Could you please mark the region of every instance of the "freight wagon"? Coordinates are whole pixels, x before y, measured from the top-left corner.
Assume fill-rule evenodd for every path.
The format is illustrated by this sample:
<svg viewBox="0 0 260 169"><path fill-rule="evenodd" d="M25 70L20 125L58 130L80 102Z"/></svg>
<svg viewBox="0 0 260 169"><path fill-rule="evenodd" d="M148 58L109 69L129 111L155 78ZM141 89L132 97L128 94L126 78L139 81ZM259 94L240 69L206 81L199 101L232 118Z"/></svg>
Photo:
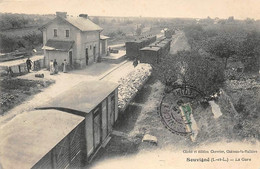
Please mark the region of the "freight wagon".
<svg viewBox="0 0 260 169"><path fill-rule="evenodd" d="M140 49L140 59L139 57L140 63L158 64L161 60L164 57L169 53L170 49L171 41L170 39L164 39L166 38L158 40L156 42L151 44L147 47Z"/></svg>
<svg viewBox="0 0 260 169"><path fill-rule="evenodd" d="M145 47L141 49L140 48L141 55L140 59L140 63L147 63L151 64L154 63L158 63L160 62L159 58L160 60L160 50L161 48L157 46L147 46L149 47Z"/></svg>
<svg viewBox="0 0 260 169"><path fill-rule="evenodd" d="M173 34L174 36L175 32L173 29L167 29L165 30L164 31L164 36L169 39L173 38L172 37Z"/></svg>
<svg viewBox="0 0 260 169"><path fill-rule="evenodd" d="M140 49L156 41L156 36L150 35L146 36L145 36L138 39L132 40L134 41L129 41L125 43L126 49L126 56L131 59L132 59L132 60L137 58L137 60L140 56Z"/></svg>
<svg viewBox="0 0 260 169"><path fill-rule="evenodd" d="M53 169L73 168L74 169L83 167L87 163L91 161L95 154L101 147L107 145L112 128L118 117L118 84L98 81L90 81L81 83L73 88L68 90L54 98L44 105L36 110L22 113L6 124L0 131L0 161L1 167L9 169L13 168L26 169L32 168Z"/></svg>

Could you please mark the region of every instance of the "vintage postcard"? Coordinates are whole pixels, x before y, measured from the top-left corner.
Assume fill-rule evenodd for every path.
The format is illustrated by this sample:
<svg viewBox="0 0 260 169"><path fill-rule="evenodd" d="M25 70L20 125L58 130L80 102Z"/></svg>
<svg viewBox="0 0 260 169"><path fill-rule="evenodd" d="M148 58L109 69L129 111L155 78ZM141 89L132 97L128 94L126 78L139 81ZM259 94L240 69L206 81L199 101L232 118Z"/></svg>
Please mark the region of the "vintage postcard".
<svg viewBox="0 0 260 169"><path fill-rule="evenodd" d="M0 0L0 131L0 169L79 169L200 169L226 169L260 169L260 19L260 0L73 0Z"/></svg>

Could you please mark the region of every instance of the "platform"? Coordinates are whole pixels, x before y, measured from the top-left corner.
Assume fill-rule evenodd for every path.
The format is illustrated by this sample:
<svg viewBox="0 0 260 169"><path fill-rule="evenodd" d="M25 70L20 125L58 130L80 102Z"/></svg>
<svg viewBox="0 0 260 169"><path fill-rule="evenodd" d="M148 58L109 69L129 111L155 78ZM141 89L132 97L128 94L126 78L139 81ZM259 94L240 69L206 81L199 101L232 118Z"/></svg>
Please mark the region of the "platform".
<svg viewBox="0 0 260 169"><path fill-rule="evenodd" d="M112 63L117 63L121 62L126 59L126 51L124 50L119 50L119 52L117 53L110 53L110 55L108 56L102 56L102 61Z"/></svg>

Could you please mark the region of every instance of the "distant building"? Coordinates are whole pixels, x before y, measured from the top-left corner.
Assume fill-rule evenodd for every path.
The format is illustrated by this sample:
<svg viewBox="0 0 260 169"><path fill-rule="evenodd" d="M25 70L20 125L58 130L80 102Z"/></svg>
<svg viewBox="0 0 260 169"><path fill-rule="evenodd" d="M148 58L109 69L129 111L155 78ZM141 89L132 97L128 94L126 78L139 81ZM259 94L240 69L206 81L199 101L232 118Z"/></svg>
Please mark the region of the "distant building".
<svg viewBox="0 0 260 169"><path fill-rule="evenodd" d="M110 37L102 35L100 35L100 55L102 56L106 56L107 54L107 50L108 44L107 46L107 41Z"/></svg>
<svg viewBox="0 0 260 169"><path fill-rule="evenodd" d="M45 64L48 68L50 60L57 60L58 64L62 63L65 58L70 65L80 65L80 67L85 67L90 64L97 61L100 56L100 34L103 29L91 21L86 14L81 14L77 17L67 16L67 12L56 12L56 18L44 25L40 29L43 34L43 44Z"/></svg>

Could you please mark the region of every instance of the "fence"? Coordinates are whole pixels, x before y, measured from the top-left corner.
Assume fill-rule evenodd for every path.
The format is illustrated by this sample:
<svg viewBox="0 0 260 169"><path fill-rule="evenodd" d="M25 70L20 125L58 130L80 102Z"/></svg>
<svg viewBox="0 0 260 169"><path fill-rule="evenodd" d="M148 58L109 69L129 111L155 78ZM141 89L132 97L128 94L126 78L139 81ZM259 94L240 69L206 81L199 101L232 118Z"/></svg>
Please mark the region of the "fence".
<svg viewBox="0 0 260 169"><path fill-rule="evenodd" d="M10 61L9 63L7 62L2 63L0 66L0 75L3 76L12 75L10 76L16 75L20 75L28 73L27 64L26 66L25 59L22 60ZM35 56L37 57L31 59L32 61L32 68L30 68L34 71L37 71L43 68L44 66L44 61L43 57L39 57Z"/></svg>

